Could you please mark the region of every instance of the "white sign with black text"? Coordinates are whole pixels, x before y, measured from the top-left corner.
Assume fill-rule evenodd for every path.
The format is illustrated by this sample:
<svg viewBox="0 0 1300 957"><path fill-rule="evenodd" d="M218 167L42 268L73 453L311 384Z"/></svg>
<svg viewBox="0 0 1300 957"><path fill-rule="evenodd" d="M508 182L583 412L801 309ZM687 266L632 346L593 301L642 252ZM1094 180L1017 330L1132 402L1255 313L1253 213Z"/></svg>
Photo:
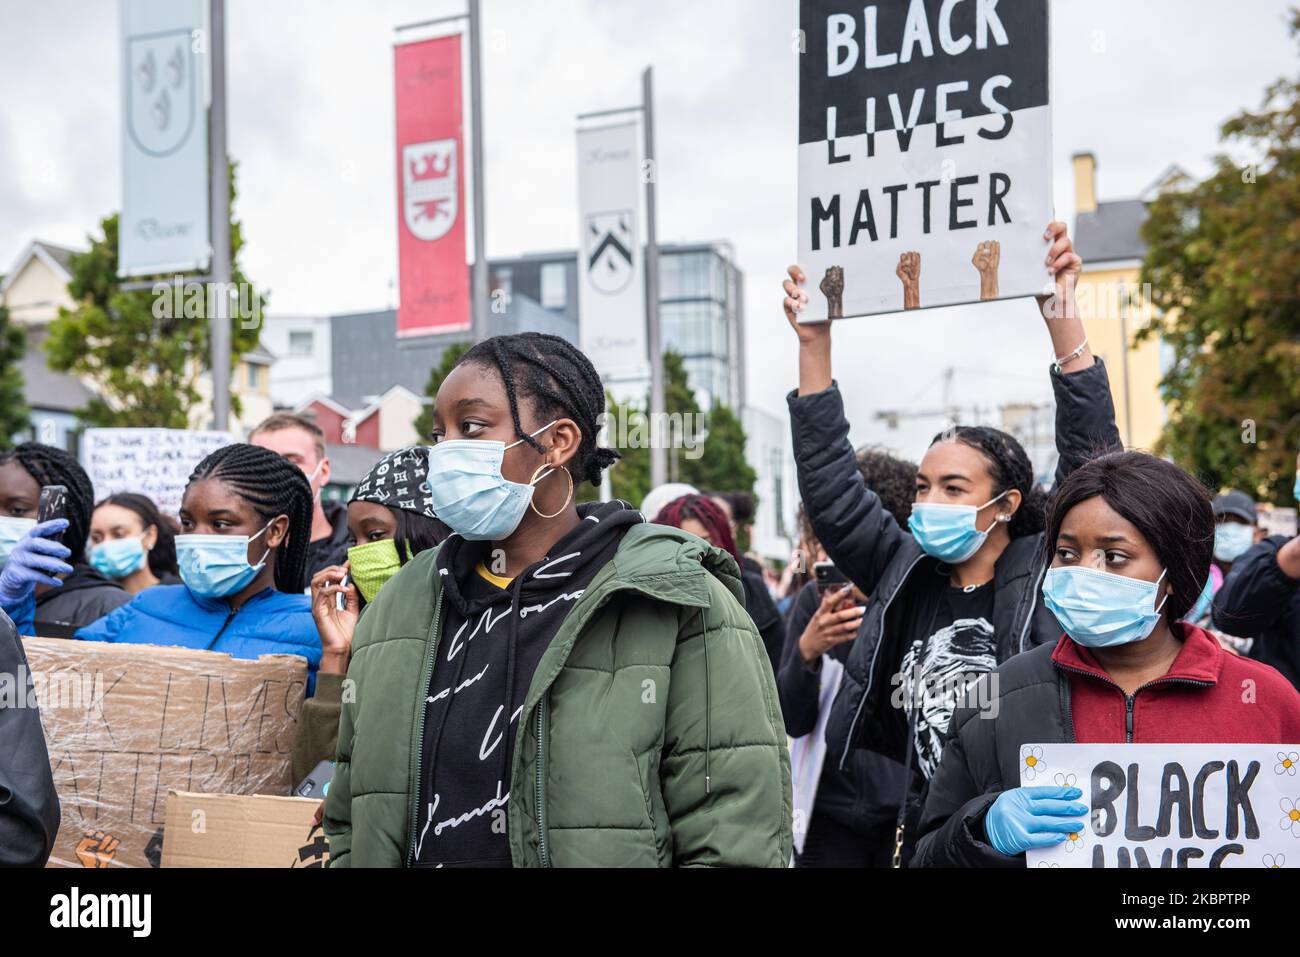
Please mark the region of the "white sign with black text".
<svg viewBox="0 0 1300 957"><path fill-rule="evenodd" d="M82 441L82 463L93 483L96 501L121 491L148 495L165 515L176 517L185 487L194 468L211 452L233 441L231 433L219 431L197 431L156 428L92 428L85 431Z"/></svg>
<svg viewBox="0 0 1300 957"><path fill-rule="evenodd" d="M1056 744L1022 744L1019 761L1022 787L1077 787L1090 811L1083 829L1055 847L1027 852L1027 865L1032 868L1183 868L1300 867L1300 744Z"/></svg>
<svg viewBox="0 0 1300 957"><path fill-rule="evenodd" d="M1050 284L1045 228L1053 218L1047 0L800 0L798 261L807 273L810 300L803 322L1034 295Z"/></svg>

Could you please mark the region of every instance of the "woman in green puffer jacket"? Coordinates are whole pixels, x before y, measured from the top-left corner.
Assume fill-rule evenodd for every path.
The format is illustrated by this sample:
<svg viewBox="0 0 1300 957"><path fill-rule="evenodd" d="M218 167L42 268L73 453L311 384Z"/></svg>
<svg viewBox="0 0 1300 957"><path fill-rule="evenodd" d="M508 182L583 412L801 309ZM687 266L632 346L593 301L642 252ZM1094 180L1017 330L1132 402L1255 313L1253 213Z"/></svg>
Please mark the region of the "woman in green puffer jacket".
<svg viewBox="0 0 1300 957"><path fill-rule="evenodd" d="M791 854L791 790L789 764L773 678L757 631L743 609L739 570L731 556L680 530L650 524L625 502L575 506L575 481L595 482L618 455L595 444L604 405L604 388L586 356L559 337L528 333L488 340L472 348L444 381L436 397L429 483L436 514L457 534L411 561L387 584L358 624L343 699L336 770L324 809L332 866L786 866Z"/></svg>

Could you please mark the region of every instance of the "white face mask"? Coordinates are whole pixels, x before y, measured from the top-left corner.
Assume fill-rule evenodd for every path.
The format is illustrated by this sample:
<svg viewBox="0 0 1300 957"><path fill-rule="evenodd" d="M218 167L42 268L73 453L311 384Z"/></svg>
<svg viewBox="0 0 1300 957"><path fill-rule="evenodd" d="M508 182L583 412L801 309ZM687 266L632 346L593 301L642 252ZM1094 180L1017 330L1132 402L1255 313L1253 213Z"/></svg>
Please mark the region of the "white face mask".
<svg viewBox="0 0 1300 957"><path fill-rule="evenodd" d="M318 464L314 471L310 473L305 473L309 484L314 487L315 482L321 471L325 463L323 458ZM321 488L313 488L313 501L319 501L321 493Z"/></svg>

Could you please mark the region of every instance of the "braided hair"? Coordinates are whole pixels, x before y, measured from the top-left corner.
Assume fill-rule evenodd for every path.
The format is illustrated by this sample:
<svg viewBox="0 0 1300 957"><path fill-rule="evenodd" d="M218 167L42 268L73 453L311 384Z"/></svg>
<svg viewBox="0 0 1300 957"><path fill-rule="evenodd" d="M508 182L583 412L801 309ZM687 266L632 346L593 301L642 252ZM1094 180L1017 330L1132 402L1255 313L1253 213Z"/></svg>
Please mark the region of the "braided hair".
<svg viewBox="0 0 1300 957"><path fill-rule="evenodd" d="M94 491L90 479L75 457L62 449L33 442L25 442L11 450L0 452L0 465L16 462L40 485L62 485L66 487L65 516L70 525L61 540L70 549L69 564L76 564L83 560L93 511Z"/></svg>
<svg viewBox="0 0 1300 957"><path fill-rule="evenodd" d="M135 493L117 493L109 496L96 505L96 509L106 505L121 507L134 513L141 521L146 531L151 525L156 531L155 545L148 552L147 563L154 576L161 579L166 575L178 575L174 537L175 533L172 520L164 516L149 496Z"/></svg>
<svg viewBox="0 0 1300 957"><path fill-rule="evenodd" d="M201 461L189 478L189 484L206 479L220 480L251 506L260 519L267 523L282 514L289 518L288 535L278 548L274 571L276 589L288 593L301 593L305 588L307 559L314 507L314 496L310 485L301 469L279 455L264 448L247 444L230 444L214 451Z"/></svg>
<svg viewBox="0 0 1300 957"><path fill-rule="evenodd" d="M957 426L936 436L931 445L944 441L958 441L980 452L987 461L994 485L993 496L997 497L1013 489L1020 491L1022 502L1009 524L1008 532L1012 539L1040 533L1044 530L1047 499L1046 493L1035 484L1031 462L1021 444L1012 436L1000 430L983 426Z"/></svg>
<svg viewBox="0 0 1300 957"><path fill-rule="evenodd" d="M599 376L589 360L580 350L561 337L533 332L494 337L479 343L466 352L456 366L471 364L496 370L502 379L507 394L516 435L539 452L546 451L539 442L524 431L520 419L519 396L530 399L539 418L570 418L579 426L582 439L573 463L572 473L578 483L585 480L599 486L602 472L622 457L615 450L596 446L596 441L605 407L605 392Z"/></svg>
<svg viewBox="0 0 1300 957"><path fill-rule="evenodd" d="M699 494L683 496L671 502L662 509L654 520L655 524L681 528L684 520L693 519L701 523L708 530L711 543L729 553L739 562L741 558L733 537L730 525L724 512L711 498Z"/></svg>

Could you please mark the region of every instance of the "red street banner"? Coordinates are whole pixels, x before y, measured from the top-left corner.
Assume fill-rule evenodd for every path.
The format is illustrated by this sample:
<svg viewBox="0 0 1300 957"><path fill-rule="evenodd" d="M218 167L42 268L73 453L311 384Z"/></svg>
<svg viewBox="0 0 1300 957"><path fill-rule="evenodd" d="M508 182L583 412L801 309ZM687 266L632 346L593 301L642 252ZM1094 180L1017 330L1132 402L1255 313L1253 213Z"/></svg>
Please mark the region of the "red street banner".
<svg viewBox="0 0 1300 957"><path fill-rule="evenodd" d="M469 330L471 326L469 307L469 274L466 258L465 227L462 176L463 144L461 36L457 34L395 47L397 159L398 163L400 304L396 331L399 338Z"/></svg>

